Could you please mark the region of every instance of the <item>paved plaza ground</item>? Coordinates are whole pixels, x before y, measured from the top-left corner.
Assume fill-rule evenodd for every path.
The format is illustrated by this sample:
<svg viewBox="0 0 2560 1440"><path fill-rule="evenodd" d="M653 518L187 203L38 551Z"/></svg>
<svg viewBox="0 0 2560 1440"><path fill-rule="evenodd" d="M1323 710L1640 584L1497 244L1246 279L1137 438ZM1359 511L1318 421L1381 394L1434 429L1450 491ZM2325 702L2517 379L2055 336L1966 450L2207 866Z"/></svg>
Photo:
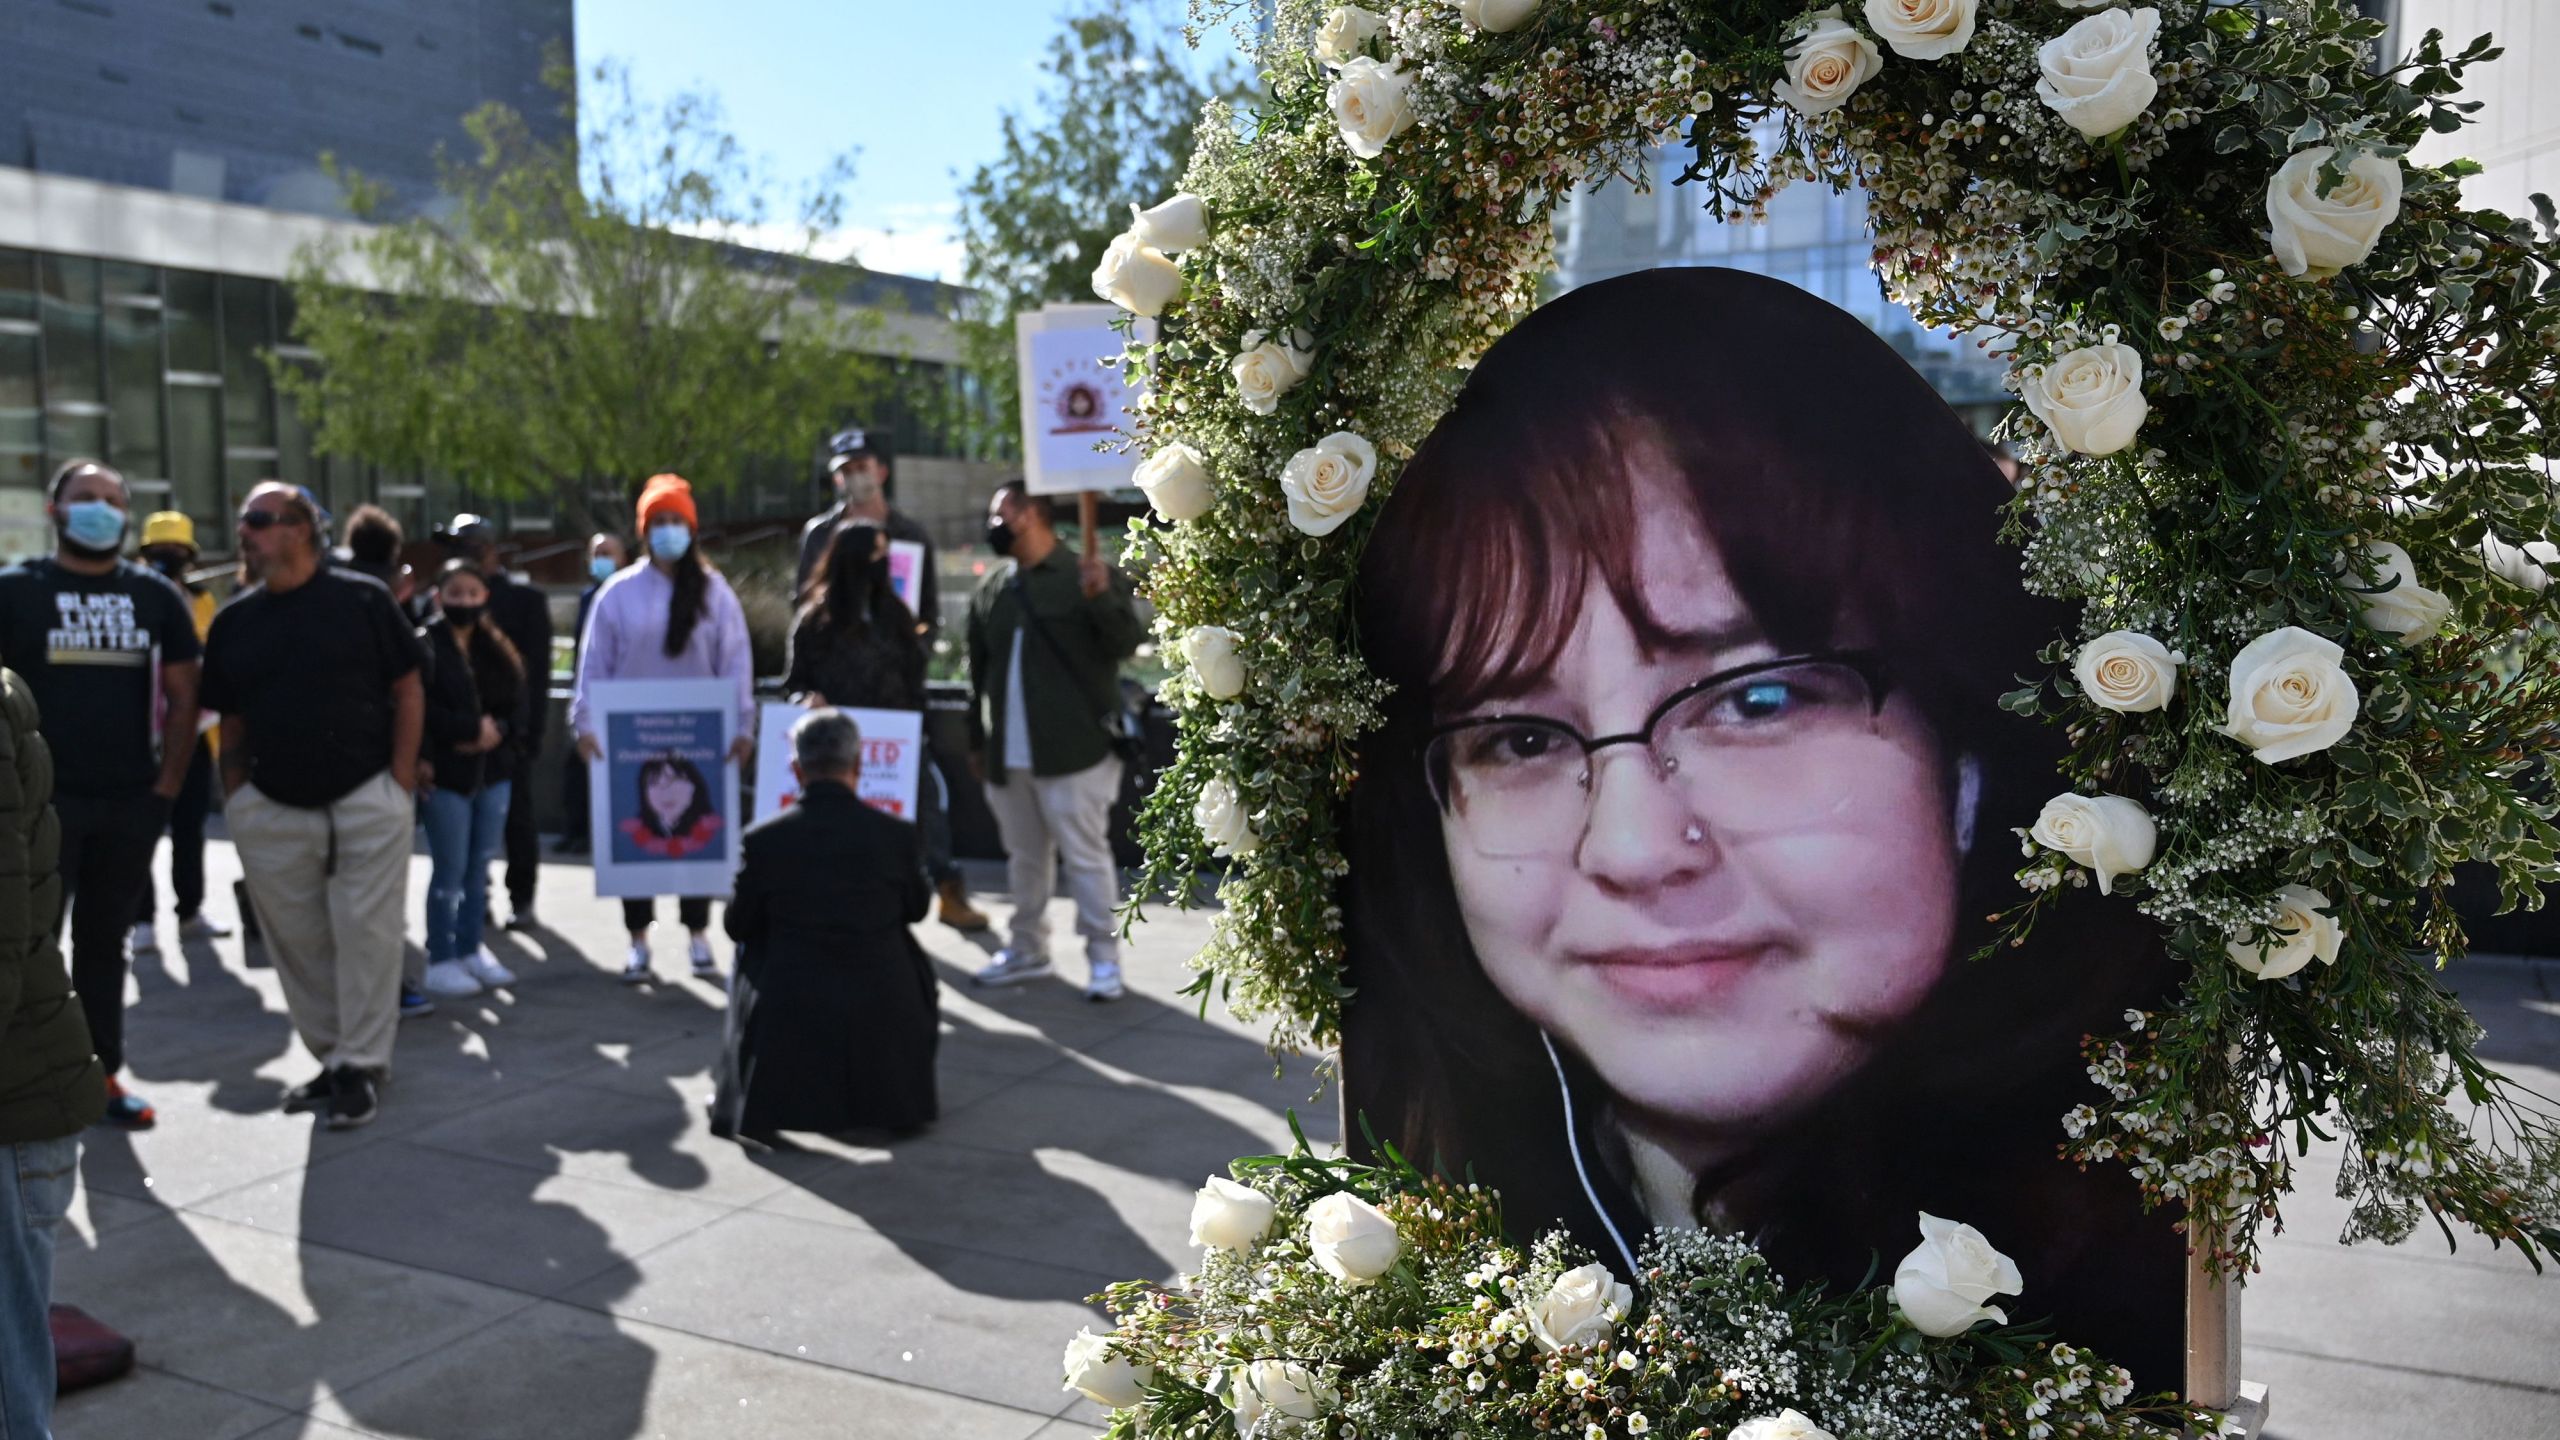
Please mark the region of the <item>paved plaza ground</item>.
<svg viewBox="0 0 2560 1440"><path fill-rule="evenodd" d="M720 991L686 977L635 990L618 984L618 915L575 866L546 871L542 931L491 939L523 983L405 1024L381 1121L346 1135L274 1111L281 1089L310 1071L289 1033L273 973L235 938L140 967L130 1022L134 1085L162 1111L156 1132L91 1132L57 1292L134 1336L144 1364L137 1376L64 1403L59 1440L227 1440L367 1436L446 1440L635 1440L639 1437L936 1437L1049 1440L1092 1433L1095 1409L1060 1392L1058 1354L1104 1283L1181 1268L1191 1191L1235 1155L1283 1147L1292 1106L1321 1141L1338 1128L1304 1061L1277 1076L1250 1029L1175 995L1206 922L1167 914L1141 930L1129 960L1130 999L1090 1006L1066 979L986 994L965 985L981 948L938 925L919 930L945 977L941 1126L919 1140L757 1157L709 1137L702 1110L721 1020ZM2247 1294L2247 1374L2272 1386L2272 1434L2296 1440L2549 1440L2560 1433L2560 1283L2478 1243L2448 1257L2431 1230L2396 1251L2331 1243L2344 1207L2313 1192ZM2560 966L2493 961L2463 980L2498 1062L2560 1094ZM236 872L228 845L208 854L218 896ZM660 942L662 976L682 968L672 939Z"/></svg>

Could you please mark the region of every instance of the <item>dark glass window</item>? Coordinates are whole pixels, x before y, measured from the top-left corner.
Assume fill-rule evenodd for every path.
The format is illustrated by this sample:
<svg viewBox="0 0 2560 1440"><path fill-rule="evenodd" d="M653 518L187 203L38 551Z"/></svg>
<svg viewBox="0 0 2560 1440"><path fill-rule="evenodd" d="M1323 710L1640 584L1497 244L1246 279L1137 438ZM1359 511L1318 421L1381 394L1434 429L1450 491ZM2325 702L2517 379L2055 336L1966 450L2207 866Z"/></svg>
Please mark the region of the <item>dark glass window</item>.
<svg viewBox="0 0 2560 1440"><path fill-rule="evenodd" d="M272 382L262 353L273 344L269 299L273 284L259 279L225 276L220 281L220 298L226 451L269 450L277 444L272 413Z"/></svg>
<svg viewBox="0 0 2560 1440"><path fill-rule="evenodd" d="M230 534L222 488L219 387L204 384L172 383L168 391L170 451L168 469L173 488L172 507L190 515L201 533Z"/></svg>
<svg viewBox="0 0 2560 1440"><path fill-rule="evenodd" d="M42 263L41 322L43 346L47 468L69 458L103 456L105 449L105 415L99 265L95 259L46 255Z"/></svg>
<svg viewBox="0 0 2560 1440"><path fill-rule="evenodd" d="M206 273L174 270L167 272L165 309L168 334L168 368L173 371L209 374L220 372L221 360L216 320L216 277Z"/></svg>
<svg viewBox="0 0 2560 1440"><path fill-rule="evenodd" d="M162 317L158 270L150 267L109 261L103 268L104 326L108 375L109 462L130 480L157 479L166 473L162 452Z"/></svg>

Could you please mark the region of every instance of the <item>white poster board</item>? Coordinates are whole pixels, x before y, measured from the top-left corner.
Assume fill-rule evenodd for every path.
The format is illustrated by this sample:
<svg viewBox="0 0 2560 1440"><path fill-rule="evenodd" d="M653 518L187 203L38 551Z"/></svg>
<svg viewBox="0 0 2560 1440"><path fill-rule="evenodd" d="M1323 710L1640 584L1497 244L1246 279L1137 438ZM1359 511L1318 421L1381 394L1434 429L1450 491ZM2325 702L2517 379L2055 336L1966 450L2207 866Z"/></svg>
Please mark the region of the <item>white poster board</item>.
<svg viewBox="0 0 2560 1440"><path fill-rule="evenodd" d="M737 718L738 687L734 680L712 679L599 681L589 686L589 702L604 754L590 764L590 818L597 892L600 897L729 896L738 862L740 787L737 767L727 759Z"/></svg>
<svg viewBox="0 0 2560 1440"><path fill-rule="evenodd" d="M862 738L862 771L856 792L869 806L895 817L914 823L924 755L921 713L915 712L844 708L841 712L853 720ZM812 711L801 705L770 701L760 708L754 819L758 822L781 813L799 800L800 789L791 772L792 749L788 735L792 725Z"/></svg>
<svg viewBox="0 0 2560 1440"><path fill-rule="evenodd" d="M1117 362L1125 342L1110 324L1120 310L1109 304L1051 304L1015 315L1025 482L1031 494L1056 494L1117 489L1128 486L1139 456L1096 447L1135 430L1135 392L1126 383ZM1152 338L1153 323L1141 320L1135 333L1142 341Z"/></svg>
<svg viewBox="0 0 2560 1440"><path fill-rule="evenodd" d="M894 540L887 546L890 578L894 593L918 619L935 620L939 617L925 617L922 612L922 591L926 548L922 542Z"/></svg>

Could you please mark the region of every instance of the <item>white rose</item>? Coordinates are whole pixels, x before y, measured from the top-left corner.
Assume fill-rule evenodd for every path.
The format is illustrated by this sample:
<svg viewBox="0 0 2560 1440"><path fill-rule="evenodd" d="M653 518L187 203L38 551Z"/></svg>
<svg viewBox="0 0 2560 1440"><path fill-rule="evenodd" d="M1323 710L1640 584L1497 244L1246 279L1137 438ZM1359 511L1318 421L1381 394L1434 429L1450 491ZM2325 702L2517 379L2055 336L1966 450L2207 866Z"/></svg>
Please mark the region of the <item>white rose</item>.
<svg viewBox="0 0 2560 1440"><path fill-rule="evenodd" d="M1137 466L1132 479L1158 514L1173 522L1190 521L1207 512L1214 499L1215 491L1203 456L1191 445L1175 442L1156 450Z"/></svg>
<svg viewBox="0 0 2560 1440"><path fill-rule="evenodd" d="M1284 466L1280 480L1292 524L1307 535L1329 535L1363 505L1376 469L1375 446L1360 436L1348 431L1331 433L1314 446L1297 452Z"/></svg>
<svg viewBox="0 0 2560 1440"><path fill-rule="evenodd" d="M2326 965L2336 962L2343 933L2335 919L2320 913L2332 904L2322 892L2297 884L2284 885L2275 896L2277 915L2268 923L2273 935L2263 943L2246 936L2227 943L2227 953L2234 963L2260 980L2280 980L2305 968L2315 959Z"/></svg>
<svg viewBox="0 0 2560 1440"><path fill-rule="evenodd" d="M1115 1410L1137 1405L1153 1375L1152 1367L1134 1365L1114 1351L1110 1337L1094 1335L1087 1327L1068 1343L1064 1355L1065 1381L1063 1389L1079 1392L1098 1404Z"/></svg>
<svg viewBox="0 0 2560 1440"><path fill-rule="evenodd" d="M1748 1421L1730 1431L1727 1440L1837 1440L1831 1433L1822 1429L1806 1416L1792 1409L1783 1409L1778 1415L1758 1418Z"/></svg>
<svg viewBox="0 0 2560 1440"><path fill-rule="evenodd" d="M1248 1437L1303 1427L1318 1418L1325 1406L1336 1402L1339 1393L1299 1363L1265 1358L1234 1369L1231 1403L1238 1435ZM1261 1428L1266 1417L1276 1422L1267 1430Z"/></svg>
<svg viewBox="0 0 2560 1440"><path fill-rule="evenodd" d="M2511 545L2492 534L2484 534L2480 548L2483 561L2489 572L2510 583L2537 592L2545 590L2550 582L2549 566L2560 565L2560 547L2547 540L2530 542L2522 547Z"/></svg>
<svg viewBox="0 0 2560 1440"><path fill-rule="evenodd" d="M1182 639L1183 653L1204 692L1216 699L1230 699L1243 692L1246 676L1245 667L1235 651L1241 636L1223 626L1194 626Z"/></svg>
<svg viewBox="0 0 2560 1440"><path fill-rule="evenodd" d="M1200 196L1187 192L1180 192L1151 208L1142 211L1133 203L1131 233L1137 236L1141 244L1166 252L1178 252L1193 249L1207 243L1209 235L1204 203Z"/></svg>
<svg viewBox="0 0 2560 1440"><path fill-rule="evenodd" d="M2111 894L2111 882L2115 876L2137 873L2151 863L2156 851L2157 831L2153 820L2139 803L2124 796L2063 794L2047 802L2030 832L2032 840L2094 871L2100 894Z"/></svg>
<svg viewBox="0 0 2560 1440"><path fill-rule="evenodd" d="M2141 633L2117 629L2093 639L2080 648L2073 665L2073 676L2089 699L2101 708L2121 713L2140 713L2163 709L2175 695L2180 661L2162 642Z"/></svg>
<svg viewBox="0 0 2560 1440"><path fill-rule="evenodd" d="M1260 837L1254 830L1238 792L1229 780L1213 779L1204 784L1193 813L1196 825L1218 855L1239 856L1253 852L1260 845Z"/></svg>
<svg viewBox="0 0 2560 1440"><path fill-rule="evenodd" d="M2326 749L2346 734L2358 713L2359 691L2339 663L2344 653L2339 645L2302 628L2289 626L2258 637L2236 655L2231 664L2227 722L2223 732L2251 746L2256 759L2271 764Z"/></svg>
<svg viewBox="0 0 2560 1440"><path fill-rule="evenodd" d="M1840 6L1835 5L1813 13L1814 26L1787 51L1787 77L1774 87L1779 99L1805 116L1816 116L1836 109L1881 69L1881 56L1872 40L1845 23Z"/></svg>
<svg viewBox="0 0 2560 1440"><path fill-rule="evenodd" d="M1918 1217L1924 1241L1896 1267L1893 1288L1894 1301L1906 1319L1924 1335L1942 1338L1963 1334L1983 1318L2006 1324L2008 1319L2002 1309L1985 1303L1995 1294L2019 1294L2024 1284L2013 1260L1996 1250L1975 1228L1922 1213Z"/></svg>
<svg viewBox="0 0 2560 1440"><path fill-rule="evenodd" d="M1162 251L1144 243L1134 232L1125 232L1113 240L1092 276L1093 290L1101 298L1143 317L1156 317L1181 291L1182 279L1178 268Z"/></svg>
<svg viewBox="0 0 2560 1440"><path fill-rule="evenodd" d="M1243 405L1254 414L1269 415L1275 413L1280 397L1303 380L1312 368L1313 352L1294 343L1297 337L1269 338L1263 330L1251 330L1242 337L1241 350L1228 366Z"/></svg>
<svg viewBox="0 0 2560 1440"><path fill-rule="evenodd" d="M1381 155L1389 142L1415 122L1408 94L1410 82L1395 63L1384 63L1366 56L1356 56L1342 63L1329 89L1328 101L1346 147L1356 156L1367 160Z"/></svg>
<svg viewBox="0 0 2560 1440"><path fill-rule="evenodd" d="M1532 16L1543 0L1457 0L1456 8L1462 20L1480 30L1492 33L1504 33L1516 28Z"/></svg>
<svg viewBox="0 0 2560 1440"><path fill-rule="evenodd" d="M2373 629L2396 636L2403 645L2417 643L2435 636L2454 609L2449 597L2418 584L2410 555L2396 543L2377 541L2363 546L2374 574L2370 583L2359 577L2342 557L2340 568L2357 591L2364 622ZM2391 587L2366 594L2367 584Z"/></svg>
<svg viewBox="0 0 2560 1440"><path fill-rule="evenodd" d="M2319 194L2320 170L2335 154L2335 146L2318 146L2291 155L2270 180L2266 198L2272 253L2288 275L2324 279L2369 257L2383 231L2398 217L2404 183L2399 162L2363 153L2349 163L2344 178L2324 196Z"/></svg>
<svg viewBox="0 0 2560 1440"><path fill-rule="evenodd" d="M2021 397L2035 417L2047 425L2058 443L2077 453L2093 456L2111 455L2130 446L2149 411L2142 389L2143 366L2140 352L2124 344L2101 344L2078 348L2056 357L2022 380Z"/></svg>
<svg viewBox="0 0 2560 1440"><path fill-rule="evenodd" d="M1248 1251L1268 1232L1277 1210L1272 1199L1253 1188L1224 1177L1211 1176L1196 1195L1190 1221L1190 1242L1197 1246L1239 1252Z"/></svg>
<svg viewBox="0 0 2560 1440"><path fill-rule="evenodd" d="M1317 1265L1345 1285L1355 1287L1372 1283L1394 1265L1402 1247L1394 1222L1370 1203L1347 1192L1336 1192L1314 1202L1306 1211L1309 1246Z"/></svg>
<svg viewBox="0 0 2560 1440"><path fill-rule="evenodd" d="M2036 85L2038 99L2086 137L2099 138L2112 134L2136 120L2154 100L2159 87L2151 68L2150 51L2159 30L2159 10L2148 6L2131 10L2109 10L2086 17L2038 48L2037 56L2041 77Z"/></svg>
<svg viewBox="0 0 2560 1440"><path fill-rule="evenodd" d="M1316 31L1314 46L1318 58L1327 65L1337 67L1362 54L1370 40L1385 28L1385 20L1380 16L1355 4L1332 8Z"/></svg>
<svg viewBox="0 0 2560 1440"><path fill-rule="evenodd" d="M1864 15L1869 25L1895 53L1907 59L1928 60L1962 52L1974 36L1978 0L1864 0Z"/></svg>
<svg viewBox="0 0 2560 1440"><path fill-rule="evenodd" d="M1568 1346L1594 1347L1608 1344L1618 1323L1631 1311L1633 1290L1617 1281L1606 1266L1594 1263L1564 1273L1529 1310L1528 1319L1533 1338L1542 1351L1553 1352Z"/></svg>

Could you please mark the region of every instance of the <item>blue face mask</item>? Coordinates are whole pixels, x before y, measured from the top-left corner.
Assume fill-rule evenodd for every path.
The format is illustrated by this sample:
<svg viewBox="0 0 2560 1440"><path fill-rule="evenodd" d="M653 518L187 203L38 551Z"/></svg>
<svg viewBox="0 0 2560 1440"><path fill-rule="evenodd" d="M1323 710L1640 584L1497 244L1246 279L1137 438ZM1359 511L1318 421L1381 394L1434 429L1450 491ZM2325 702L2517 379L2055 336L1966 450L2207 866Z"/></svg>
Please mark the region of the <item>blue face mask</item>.
<svg viewBox="0 0 2560 1440"><path fill-rule="evenodd" d="M75 547L94 552L112 552L120 547L127 525L127 512L107 501L90 500L71 503L63 508L62 533Z"/></svg>
<svg viewBox="0 0 2560 1440"><path fill-rule="evenodd" d="M609 578L617 571L617 566L608 556L594 556L590 562L590 573L592 578L599 582Z"/></svg>
<svg viewBox="0 0 2560 1440"><path fill-rule="evenodd" d="M664 561L672 562L683 557L692 548L693 536L690 529L680 524L664 524L650 527L648 534L648 544L653 556Z"/></svg>

